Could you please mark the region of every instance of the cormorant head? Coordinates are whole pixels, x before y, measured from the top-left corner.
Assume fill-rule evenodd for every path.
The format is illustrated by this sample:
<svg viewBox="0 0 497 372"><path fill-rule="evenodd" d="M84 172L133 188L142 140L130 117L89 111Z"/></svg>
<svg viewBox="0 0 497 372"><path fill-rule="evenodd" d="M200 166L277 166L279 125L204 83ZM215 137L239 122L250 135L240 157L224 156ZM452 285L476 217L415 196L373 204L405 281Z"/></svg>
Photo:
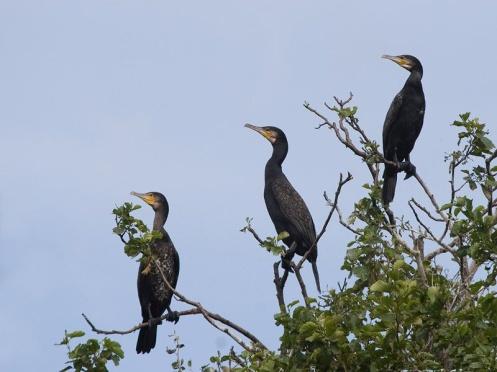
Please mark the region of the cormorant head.
<svg viewBox="0 0 497 372"><path fill-rule="evenodd" d="M158 192L139 193L135 192L131 192L131 195L137 196L150 206L156 211L160 209L163 209L168 210L169 206L167 200L164 195Z"/></svg>
<svg viewBox="0 0 497 372"><path fill-rule="evenodd" d="M422 74L423 73L423 69L420 61L415 57L411 55L402 55L396 56L384 55L381 57L387 59L391 60L407 70L411 72L412 71L416 71L421 73Z"/></svg>
<svg viewBox="0 0 497 372"><path fill-rule="evenodd" d="M286 135L282 130L276 127L270 126L259 127L249 124L245 124L245 127L249 128L259 133L269 141L275 146L275 145L283 143L287 143Z"/></svg>

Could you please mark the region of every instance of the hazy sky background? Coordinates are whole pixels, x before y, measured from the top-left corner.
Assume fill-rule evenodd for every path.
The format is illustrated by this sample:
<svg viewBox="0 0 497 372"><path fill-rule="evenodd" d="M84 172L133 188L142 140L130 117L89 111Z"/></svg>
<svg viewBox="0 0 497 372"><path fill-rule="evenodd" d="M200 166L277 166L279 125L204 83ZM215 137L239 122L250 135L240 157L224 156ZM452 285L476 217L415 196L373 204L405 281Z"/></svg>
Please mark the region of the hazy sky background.
<svg viewBox="0 0 497 372"><path fill-rule="evenodd" d="M443 156L456 142L455 129L448 126L461 112L472 111L493 128L495 113L497 7L487 1L222 1L0 1L0 217L0 326L1 330L0 367L2 371L53 371L62 368L66 357L64 348L52 346L62 338L65 329L90 331L80 315L83 311L102 329L127 329L141 320L136 290L137 264L124 255L121 242L112 234L114 205L132 200L129 191L162 191L168 198L171 210L166 226L179 252L182 264L177 290L249 329L268 345L276 348L281 330L274 326L273 315L277 310L272 281L272 258L250 236L238 232L248 215L262 237L275 234L263 201L263 169L272 149L267 141L242 126L245 122L276 125L286 132L291 148L283 169L306 201L320 230L328 210L322 198L323 189L333 194L340 172L350 171L356 179L343 191L341 206L349 214L353 201L364 195L361 185L368 180L366 170L326 129L314 130L319 120L301 106L305 99L318 109L334 95L344 97L353 90L362 125L374 139L380 140L384 116L392 99L407 78L407 71L379 57L383 54L415 54L423 63L427 105L425 125L412 156L420 174L440 196L448 187ZM173 357L164 353L173 329L182 337L184 359L192 359L196 370L220 349L224 353L233 343L199 317L184 317L177 325L165 324L159 328L157 346L150 355L135 355L136 334L114 338L122 343L126 356L119 370L169 370ZM346 275L339 270L351 235L333 220L319 245L318 263L323 288L332 287ZM413 195L426 202L414 180L399 182L394 207L397 214L408 213L407 201ZM287 301L300 296L293 276L286 290ZM154 214L147 205L137 214L150 224ZM310 269L304 268L311 295L316 295ZM185 306L172 302L178 310Z"/></svg>

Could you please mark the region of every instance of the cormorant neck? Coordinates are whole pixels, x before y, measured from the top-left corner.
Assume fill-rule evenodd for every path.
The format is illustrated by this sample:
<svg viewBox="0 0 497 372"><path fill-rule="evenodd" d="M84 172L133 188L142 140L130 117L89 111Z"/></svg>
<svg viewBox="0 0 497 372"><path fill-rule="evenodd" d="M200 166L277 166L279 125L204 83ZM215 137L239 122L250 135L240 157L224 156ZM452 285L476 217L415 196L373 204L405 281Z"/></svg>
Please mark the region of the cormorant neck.
<svg viewBox="0 0 497 372"><path fill-rule="evenodd" d="M421 83L422 78L423 74L423 70L421 69L415 69L417 70L412 70L406 82L406 85L420 85Z"/></svg>
<svg viewBox="0 0 497 372"><path fill-rule="evenodd" d="M155 215L153 223L153 230L156 231L161 231L167 219L169 210L168 207L162 206L159 207L159 208L155 210Z"/></svg>
<svg viewBox="0 0 497 372"><path fill-rule="evenodd" d="M288 151L288 143L284 142L278 142L273 145L273 152L271 157L268 161L266 165L265 172L266 176L269 176L283 172L281 166L287 155Z"/></svg>

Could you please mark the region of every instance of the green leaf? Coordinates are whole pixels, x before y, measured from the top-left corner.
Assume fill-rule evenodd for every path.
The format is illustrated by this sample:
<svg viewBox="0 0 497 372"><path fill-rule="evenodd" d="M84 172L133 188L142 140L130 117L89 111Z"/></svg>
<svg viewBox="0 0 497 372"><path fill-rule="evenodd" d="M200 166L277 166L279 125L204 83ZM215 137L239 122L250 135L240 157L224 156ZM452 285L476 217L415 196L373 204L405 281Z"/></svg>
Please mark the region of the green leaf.
<svg viewBox="0 0 497 372"><path fill-rule="evenodd" d="M445 203L447 204L443 204L440 208L441 211L446 210L452 207L452 203Z"/></svg>
<svg viewBox="0 0 497 372"><path fill-rule="evenodd" d="M491 140L487 137L482 137L481 140L483 144L486 148L488 150L490 150L494 148L495 146Z"/></svg>
<svg viewBox="0 0 497 372"><path fill-rule="evenodd" d="M400 270L405 265L405 261L403 259L399 259L395 261L393 265L393 269L396 270Z"/></svg>
<svg viewBox="0 0 497 372"><path fill-rule="evenodd" d="M427 294L429 299L432 304L436 301L439 295L440 291L439 287L431 286L427 289Z"/></svg>
<svg viewBox="0 0 497 372"><path fill-rule="evenodd" d="M306 322L300 327L299 331L304 337L308 337L317 327L317 324L313 322L309 321L307 322Z"/></svg>
<svg viewBox="0 0 497 372"><path fill-rule="evenodd" d="M78 330L66 334L66 336L70 339L74 338L83 337L85 334L86 333L80 330Z"/></svg>
<svg viewBox="0 0 497 372"><path fill-rule="evenodd" d="M371 285L370 290L372 292L385 292L389 290L390 286L388 283L382 280L378 280L378 281Z"/></svg>

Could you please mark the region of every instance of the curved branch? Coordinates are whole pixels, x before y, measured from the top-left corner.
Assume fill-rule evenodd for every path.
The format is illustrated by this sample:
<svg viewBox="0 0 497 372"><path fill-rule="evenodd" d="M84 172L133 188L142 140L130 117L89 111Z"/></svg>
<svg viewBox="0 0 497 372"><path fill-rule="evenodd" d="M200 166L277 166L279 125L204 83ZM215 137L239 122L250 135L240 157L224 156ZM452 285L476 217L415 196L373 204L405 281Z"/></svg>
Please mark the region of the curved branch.
<svg viewBox="0 0 497 372"><path fill-rule="evenodd" d="M189 304L199 310L199 311L208 322L216 328L229 336L242 347L248 351L252 352L255 350L250 347L238 337L231 332L228 328L221 328L212 320L216 320L233 329L244 336L255 344L267 350L267 347L255 336L250 332L238 325L216 313L213 313L204 308L200 303L190 300L173 288L167 279L156 259L152 256L153 261L159 271L164 282L171 291L172 291L179 301Z"/></svg>
<svg viewBox="0 0 497 372"><path fill-rule="evenodd" d="M110 335L115 334L124 335L132 333L142 328L150 326L148 322L141 323L127 330L104 330L97 328L89 318L83 313L81 314L90 327L93 332L99 334ZM188 310L177 312L178 316L196 315L201 313L198 309L194 308ZM165 314L158 319L162 320L167 320L168 314Z"/></svg>
<svg viewBox="0 0 497 372"><path fill-rule="evenodd" d="M267 350L267 347L254 335L250 332L235 323L216 313L214 313L206 309L198 302L193 301L187 298L170 285L162 270L153 256L151 256L155 265L158 269L164 282L167 286L180 301L193 306L193 308L188 310L178 312L178 316L196 315L201 314L212 326L231 337L236 342L247 351L254 352L255 350L244 342L241 338L234 334L230 329L234 330L248 339L255 345ZM107 334L105 335L116 334L125 335L136 331L142 328L149 326L149 322L141 323L127 330L105 330L99 329L91 322L87 316L83 313L82 315L93 331L98 334ZM168 315L164 314L158 319L162 320L167 320ZM221 323L230 328L224 328L223 328L216 323L217 322Z"/></svg>
<svg viewBox="0 0 497 372"><path fill-rule="evenodd" d="M352 173L348 172L347 176L344 180L341 172L339 182L337 188L335 192L334 200L332 203L325 192L324 192L323 196L330 206L332 207L328 215L320 232L317 236L315 241L303 256L296 266L297 269L300 269L310 253L314 248L317 244L325 232L333 214L336 210L339 197L343 186L347 183L353 179Z"/></svg>
<svg viewBox="0 0 497 372"><path fill-rule="evenodd" d="M416 173L415 171L414 176L430 200L432 204L436 211L442 219L446 222L450 221L449 220L446 214L442 211L440 209L439 205L434 196L434 195L427 186L421 178L417 172Z"/></svg>

